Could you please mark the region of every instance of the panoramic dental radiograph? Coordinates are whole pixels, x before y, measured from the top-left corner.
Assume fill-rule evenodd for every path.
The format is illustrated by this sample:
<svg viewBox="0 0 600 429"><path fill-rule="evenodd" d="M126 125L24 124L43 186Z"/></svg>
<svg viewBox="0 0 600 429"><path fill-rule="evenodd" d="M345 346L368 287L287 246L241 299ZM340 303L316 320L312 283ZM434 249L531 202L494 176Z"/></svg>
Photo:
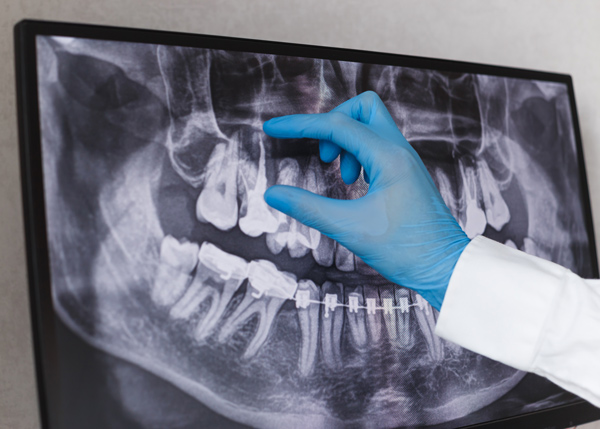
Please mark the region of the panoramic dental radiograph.
<svg viewBox="0 0 600 429"><path fill-rule="evenodd" d="M54 307L61 322L83 342L109 357L101 369L112 380L108 392L139 427L193 427L218 416L220 427L357 427L452 426L451 421L475 414L480 421L507 410L507 397L519 413L577 400L548 382L475 354L434 335L437 312L419 294L387 281L343 246L266 205L262 194L273 184L293 185L336 199L359 199L369 188L363 177L347 186L339 178L339 160L326 165L319 159L317 142L276 140L261 131L264 120L287 114L325 112L365 90L378 92L403 134L421 156L449 208L469 237L483 234L502 243L558 263L588 277L592 269L582 206L576 148L566 85L494 76L243 52L38 36L38 75L47 225ZM189 399L174 412L151 401L163 389L180 391ZM156 380L149 390L145 378Z"/></svg>

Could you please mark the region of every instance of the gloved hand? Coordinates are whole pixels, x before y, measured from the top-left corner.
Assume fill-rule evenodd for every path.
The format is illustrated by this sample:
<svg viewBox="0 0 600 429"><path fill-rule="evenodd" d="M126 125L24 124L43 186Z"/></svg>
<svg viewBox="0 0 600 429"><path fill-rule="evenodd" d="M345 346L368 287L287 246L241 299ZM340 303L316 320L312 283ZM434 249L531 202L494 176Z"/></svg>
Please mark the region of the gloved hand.
<svg viewBox="0 0 600 429"><path fill-rule="evenodd" d="M355 200L337 200L317 195L306 190L277 184L265 191L265 200L271 206L330 237L345 246L391 282L417 291L439 311L456 262L470 241L448 209L421 159L401 133L380 98L374 92L366 92L345 102L329 113L294 115L271 119L264 124L264 130L268 135L278 138L312 138L320 140L320 157L325 162L332 162L339 154L341 158L340 171L345 183L353 183L359 175L361 165L370 183L367 195Z"/></svg>

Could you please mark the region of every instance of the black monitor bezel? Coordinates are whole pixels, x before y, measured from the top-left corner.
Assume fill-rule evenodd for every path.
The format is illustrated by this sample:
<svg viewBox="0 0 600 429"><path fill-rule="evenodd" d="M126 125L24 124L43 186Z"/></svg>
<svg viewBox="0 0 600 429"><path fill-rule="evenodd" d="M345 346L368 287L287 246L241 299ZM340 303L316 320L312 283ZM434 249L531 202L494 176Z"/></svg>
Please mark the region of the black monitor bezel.
<svg viewBox="0 0 600 429"><path fill-rule="evenodd" d="M594 278L599 276L596 248L586 171L572 79L569 75L464 62L337 48L323 47L277 42L139 29L55 22L24 20L14 26L14 38L21 177L31 318L41 427L51 428L51 422L56 421L53 410L57 410L58 358L55 327L56 315L52 307L48 246L46 230L45 205L43 180L37 81L36 36L46 35L205 48L296 56L440 70L450 72L473 73L562 83L567 84L574 128L586 229L589 235ZM509 418L468 426L470 428L501 428L562 427L577 425L600 419L600 409L582 400L575 403Z"/></svg>

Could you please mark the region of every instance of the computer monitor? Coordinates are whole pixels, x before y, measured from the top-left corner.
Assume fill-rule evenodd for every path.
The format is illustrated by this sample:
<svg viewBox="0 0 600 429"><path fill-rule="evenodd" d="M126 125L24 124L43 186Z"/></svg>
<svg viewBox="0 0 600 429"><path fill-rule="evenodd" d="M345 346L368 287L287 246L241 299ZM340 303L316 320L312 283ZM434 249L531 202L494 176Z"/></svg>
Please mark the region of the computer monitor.
<svg viewBox="0 0 600 429"><path fill-rule="evenodd" d="M345 185L339 177L339 162L320 162L317 142L276 140L261 131L264 120L285 114L325 112L367 89L378 93L405 136L421 156L451 211L470 238L479 234L560 264L587 278L599 276L588 193L571 77L564 75L448 61L339 49L186 34L55 23L24 21L15 28L24 207L32 313L42 421L49 428L142 427L146 428L239 427L279 428L398 427L564 427L600 418L600 411L541 377L515 370L438 338L433 331L438 314L420 295L384 279L343 246L265 205L263 191L275 183L299 186L332 198L360 198L369 188L362 175L354 185Z"/></svg>

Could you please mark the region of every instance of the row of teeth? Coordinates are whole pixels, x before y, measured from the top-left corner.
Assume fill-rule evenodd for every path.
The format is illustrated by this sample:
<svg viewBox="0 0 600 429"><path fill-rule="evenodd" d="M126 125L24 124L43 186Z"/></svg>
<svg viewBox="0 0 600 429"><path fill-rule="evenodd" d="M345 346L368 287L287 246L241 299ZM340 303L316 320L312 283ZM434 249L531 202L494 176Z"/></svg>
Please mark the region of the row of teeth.
<svg viewBox="0 0 600 429"><path fill-rule="evenodd" d="M201 222L210 224L223 231L229 231L237 225L244 234L251 237L258 237L264 234L267 246L272 254L278 255L286 248L292 258L301 258L311 252L314 259L320 266L329 267L335 263L336 268L345 272L357 271L363 274L375 274L368 266L347 249L331 239L278 211L274 210L266 204L263 197L267 187L265 148L262 140L258 138L259 157L258 164L246 159L241 159L240 145L235 139L219 143L213 149L203 175L203 187L196 202L196 218ZM326 180L315 156L304 175L296 159L288 158L281 159L277 166L278 175L277 184L299 186L321 195L325 195L326 191L323 186Z"/></svg>
<svg viewBox="0 0 600 429"><path fill-rule="evenodd" d="M324 317L329 317L329 312L335 311L335 307L343 307L348 308L350 313L356 313L360 310L366 310L368 314L374 314L378 311L382 311L385 314L391 314L394 310L398 310L403 313L408 313L411 307L416 307L428 314L429 314L429 305L421 295L415 294L417 302L410 305L408 297L403 297L398 299L398 306L394 306L394 300L390 298L384 298L381 300L383 305L378 307L376 298L368 298L365 300L366 306L360 305L359 295L354 293L349 294L349 304L344 304L337 301L337 295L333 294L325 294L325 301L311 300L309 291L305 290L298 290L292 299L296 301L296 308L306 308L312 304L316 304L324 306L325 310Z"/></svg>
<svg viewBox="0 0 600 429"><path fill-rule="evenodd" d="M424 336L432 359L437 362L443 358L443 349L440 339L434 335L435 313L419 294L393 286L381 288L359 286L346 288L340 283L325 282L320 288L311 280L305 279L298 281L293 274L280 271L272 262L265 260L249 261L223 251L213 244L206 242L200 245L166 236L161 243L160 262L151 291L151 299L159 306L167 309L171 319L195 322L192 335L199 344L211 337L222 343L229 341L252 318L258 316L258 326L243 355L247 359L254 357L268 340L271 327L279 311L286 301L295 300L301 334L299 372L303 377L311 374L316 363L320 343L322 361L329 369L339 369L342 365L341 350L342 332L346 323L352 346L360 352L381 343L386 331L391 346L404 350L414 347L415 340L411 326L414 317ZM247 278L248 287L241 301L228 316L224 317L228 305ZM199 322L195 316L209 303ZM343 302L345 293L348 301Z"/></svg>

